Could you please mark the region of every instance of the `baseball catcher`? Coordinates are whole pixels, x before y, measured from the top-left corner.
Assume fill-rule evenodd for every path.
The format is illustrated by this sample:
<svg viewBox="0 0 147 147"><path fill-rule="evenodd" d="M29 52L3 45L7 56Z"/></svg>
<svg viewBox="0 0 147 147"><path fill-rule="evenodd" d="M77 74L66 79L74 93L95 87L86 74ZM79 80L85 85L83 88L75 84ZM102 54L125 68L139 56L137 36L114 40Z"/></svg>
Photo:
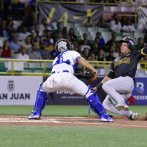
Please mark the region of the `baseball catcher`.
<svg viewBox="0 0 147 147"><path fill-rule="evenodd" d="M100 121L107 122L112 122L113 120L106 112L98 96L94 92L92 88L87 86L81 81L73 75L76 67L78 63L85 67L91 71L94 77L97 77L98 74L96 69L95 69L84 59L81 56L78 52L74 51L72 51L72 47L70 42L69 41L65 39L60 39L62 40L58 40L55 46L56 51L60 54L54 59L52 67L51 75L45 82L41 84L37 93L37 94L34 111L33 112L28 118L31 119L40 119L41 115L42 115L42 111L45 107L45 106L47 99L47 94L49 94L58 90L68 90L83 96L86 98L90 106L94 109L96 113L99 117Z"/></svg>
<svg viewBox="0 0 147 147"><path fill-rule="evenodd" d="M125 37L120 41L121 45L121 52L122 56L121 56L117 59L114 60L111 65L111 70L108 75L107 77L106 77L95 87L93 89L96 93L96 91L101 88L108 94L104 101L103 100L103 105L105 109L113 113L126 116L129 118L134 120L138 118L138 113L135 113L129 110L129 107L125 102L126 99L129 99L132 94L132 92L134 88L135 79L135 75L137 67L138 62L142 57L147 55L147 48L143 48L140 50L134 50L134 41L129 37Z"/></svg>

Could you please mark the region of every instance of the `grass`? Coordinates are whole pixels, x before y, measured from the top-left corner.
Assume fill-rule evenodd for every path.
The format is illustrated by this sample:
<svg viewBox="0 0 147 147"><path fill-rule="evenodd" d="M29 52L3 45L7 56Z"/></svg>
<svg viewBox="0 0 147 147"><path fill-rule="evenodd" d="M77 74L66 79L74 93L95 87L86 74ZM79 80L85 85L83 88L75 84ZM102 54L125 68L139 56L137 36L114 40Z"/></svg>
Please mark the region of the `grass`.
<svg viewBox="0 0 147 147"><path fill-rule="evenodd" d="M64 126L58 127L46 127L30 126L26 127L22 126L0 126L0 131L1 135L0 140L0 146L3 147L90 147L88 146L95 147L139 147L145 147L146 145L146 129L142 129L122 128L118 128L90 127L84 127L80 126L76 127L70 126L62 127Z"/></svg>
<svg viewBox="0 0 147 147"><path fill-rule="evenodd" d="M116 128L106 127L100 126L102 127L95 126L91 127L85 126L0 126L0 147L90 147L88 146L95 147L127 147L146 147L146 139L147 133L146 129L139 128L133 129L135 128ZM88 106L47 106L43 112L43 116L89 116L88 111ZM0 106L0 115L21 115L28 116L33 109L33 106ZM135 112L138 112L141 116L145 115L146 110L146 106L130 106L130 109ZM91 116L95 115L91 110Z"/></svg>
<svg viewBox="0 0 147 147"><path fill-rule="evenodd" d="M75 116L80 116L78 117L82 116L86 117L91 116L88 113L88 108L89 108L88 104L87 106L76 106L70 105L72 106L67 105L69 106L62 105L56 106L58 105L54 106L52 105L50 106L46 106L46 107L43 111L43 116L70 116L68 117ZM33 110L33 106L0 106L0 115L21 115L26 116L30 115L31 111ZM147 110L146 111L146 106L130 106L130 111L131 109L134 113L135 112L139 113L140 116L144 116ZM91 115L97 115L95 114L94 114L91 110ZM114 113L113 115L115 115Z"/></svg>

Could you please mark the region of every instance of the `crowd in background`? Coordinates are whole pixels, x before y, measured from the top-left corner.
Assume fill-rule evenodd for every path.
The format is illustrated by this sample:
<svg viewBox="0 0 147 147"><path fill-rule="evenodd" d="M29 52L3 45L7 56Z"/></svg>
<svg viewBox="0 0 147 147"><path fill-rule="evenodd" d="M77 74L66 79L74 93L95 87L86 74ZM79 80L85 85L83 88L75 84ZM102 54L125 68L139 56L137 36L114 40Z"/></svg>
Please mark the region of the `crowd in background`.
<svg viewBox="0 0 147 147"><path fill-rule="evenodd" d="M13 17L10 12L15 15L15 9L11 9L4 15L8 14L2 20L0 17L0 37L9 37L4 43L0 38L0 57L3 58L31 59L54 59L57 55L55 49L55 45L56 41L63 38L68 40L72 43L73 49L79 52L83 58L87 60L94 61L112 61L116 58L120 56L120 46L119 42L116 38L118 32L134 32L134 27L131 22L132 21L125 16L123 16L121 20L119 20L117 14L113 15L109 26L107 26L112 33L111 39L107 43L104 38L102 38L101 32L95 32L95 36L96 36L94 40L89 40L89 34L83 32L83 38L78 40L78 36L76 36L74 28L70 28L69 30L60 22L57 23L57 30L52 22L47 22L47 18L43 18L41 23L38 23L35 18L34 8L30 7L28 9L29 15L26 16L20 26L15 30L13 26L14 25L13 21ZM144 38L138 38L138 44L136 45L136 49L139 50L143 47L145 47L147 43L147 34L146 32ZM84 27L97 27L99 26L92 23L91 17L88 17ZM31 5L31 2L36 2L31 0L28 5ZM103 26L103 23L99 25Z"/></svg>

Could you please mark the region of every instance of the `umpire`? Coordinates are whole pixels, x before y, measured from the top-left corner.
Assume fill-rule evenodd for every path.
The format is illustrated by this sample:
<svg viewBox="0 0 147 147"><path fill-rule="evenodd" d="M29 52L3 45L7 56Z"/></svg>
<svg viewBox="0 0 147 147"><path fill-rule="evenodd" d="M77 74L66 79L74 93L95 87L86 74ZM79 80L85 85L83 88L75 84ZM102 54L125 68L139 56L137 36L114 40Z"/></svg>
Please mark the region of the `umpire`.
<svg viewBox="0 0 147 147"><path fill-rule="evenodd" d="M136 71L138 62L142 57L147 55L147 48L144 48L140 50L134 50L134 46L135 44L133 40L129 37L125 37L120 41L121 43L121 56L117 59L114 60L111 64L111 70L108 75L107 77L106 77L95 87L93 89L96 93L96 91L101 88L108 94L103 103L104 108L109 111L117 114L126 116L131 119L137 119L138 117L138 113L133 113L135 112L130 111L128 105L126 105L125 100L126 99L128 99L131 95L134 88L135 76Z"/></svg>

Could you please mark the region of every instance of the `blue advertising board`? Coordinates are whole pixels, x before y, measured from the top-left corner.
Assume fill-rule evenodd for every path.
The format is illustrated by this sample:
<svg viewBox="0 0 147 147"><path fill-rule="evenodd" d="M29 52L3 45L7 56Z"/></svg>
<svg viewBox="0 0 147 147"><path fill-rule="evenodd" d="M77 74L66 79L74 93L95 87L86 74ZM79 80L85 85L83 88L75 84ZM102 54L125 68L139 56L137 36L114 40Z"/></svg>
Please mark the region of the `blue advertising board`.
<svg viewBox="0 0 147 147"><path fill-rule="evenodd" d="M147 105L147 89L146 91L147 87L147 78L145 77L136 77L135 80L134 90L133 90L132 94L136 99L136 101L134 105ZM132 105L131 103L130 105Z"/></svg>

